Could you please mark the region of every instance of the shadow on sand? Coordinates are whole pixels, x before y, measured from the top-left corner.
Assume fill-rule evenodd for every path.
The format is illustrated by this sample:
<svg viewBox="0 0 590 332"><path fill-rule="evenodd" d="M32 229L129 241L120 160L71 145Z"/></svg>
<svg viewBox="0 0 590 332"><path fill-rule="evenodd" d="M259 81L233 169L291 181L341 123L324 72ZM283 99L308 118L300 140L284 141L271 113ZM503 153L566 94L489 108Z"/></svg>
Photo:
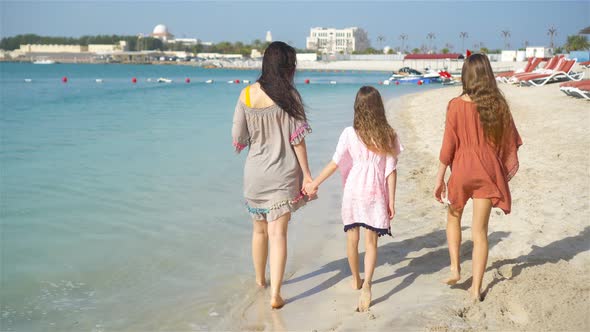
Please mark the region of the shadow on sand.
<svg viewBox="0 0 590 332"><path fill-rule="evenodd" d="M449 265L448 251L446 245L446 230L438 230L427 234L397 242L391 242L379 247L377 267L386 264L395 265L401 262L409 260L409 264L397 270L391 275L374 281L373 283L380 283L400 277L405 277L402 283L383 296L376 299L371 303L375 304L384 301L392 295L408 286L420 275L436 273ZM289 280L284 283L289 284L302 281L326 273L338 272L336 274L312 288L287 300L290 303L321 292L335 285L351 275L346 257L329 263L317 270ZM499 242L509 234L505 232L496 232L489 235L489 243L491 247ZM423 249L433 249L440 248L435 251L430 252L418 257L412 258L408 257L410 253L419 251ZM462 245L463 259L470 255L472 245L470 240ZM359 264L362 272L364 264L364 254L361 253Z"/></svg>
<svg viewBox="0 0 590 332"><path fill-rule="evenodd" d="M523 270L530 267L542 265L548 263L556 263L561 260L570 261L573 257L582 252L590 250L590 226L588 226L577 235L564 238L551 243L543 247L533 245L531 251L527 254L511 259L506 259L493 262L486 270L486 272L500 269L506 265L516 265L511 268L511 276L508 278L495 278L486 288L481 294L484 299L489 291L500 282L512 279L521 274ZM453 288L467 289L471 285L472 277L461 283L456 284Z"/></svg>

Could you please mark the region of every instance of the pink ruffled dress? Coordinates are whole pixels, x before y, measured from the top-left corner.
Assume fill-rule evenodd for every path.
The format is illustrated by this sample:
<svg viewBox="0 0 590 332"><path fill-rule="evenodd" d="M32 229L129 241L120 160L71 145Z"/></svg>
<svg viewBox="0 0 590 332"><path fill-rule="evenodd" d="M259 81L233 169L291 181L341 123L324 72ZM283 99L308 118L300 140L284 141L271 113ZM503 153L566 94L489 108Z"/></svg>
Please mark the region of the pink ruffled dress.
<svg viewBox="0 0 590 332"><path fill-rule="evenodd" d="M403 149L398 137L396 140L397 150L393 155L389 154L385 155L376 153L369 150L357 135L353 127L347 127L341 134L333 159L338 166L340 170L344 187L342 202L342 219L345 231L355 227L363 227L377 232L379 236L387 234L391 236L388 208L389 199L386 179L397 167L397 157Z"/></svg>

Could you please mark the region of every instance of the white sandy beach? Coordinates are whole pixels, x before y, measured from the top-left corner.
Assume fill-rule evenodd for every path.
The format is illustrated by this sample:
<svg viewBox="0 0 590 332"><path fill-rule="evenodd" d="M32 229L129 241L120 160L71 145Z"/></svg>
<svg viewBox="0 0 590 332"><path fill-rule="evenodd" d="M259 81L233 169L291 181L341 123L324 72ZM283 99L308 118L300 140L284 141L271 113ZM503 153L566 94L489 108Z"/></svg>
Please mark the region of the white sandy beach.
<svg viewBox="0 0 590 332"><path fill-rule="evenodd" d="M588 130L590 115L587 102L564 96L555 84L538 88L501 86L511 106L514 118L524 142L519 153L520 170L510 184L513 197L513 212L505 217L499 210L492 211L489 234L490 255L484 281L485 302L473 304L467 300L466 291L470 284L471 263L470 202L465 210L462 255L463 280L455 287L442 285L441 280L448 275L448 257L445 233L445 209L432 198L433 181L435 176L447 102L462 91L460 87L445 88L408 96L387 102L389 120L397 130L406 148L399 160L397 203L397 214L392 226L393 237L381 237L379 244L379 257L374 279L372 306L369 313L355 313L358 292L349 287L350 276L345 250L345 237L339 224L331 224L326 229L324 245L287 279L282 292L288 303L283 309L271 311L268 302L268 290L258 291L244 303L238 304L222 329L269 331L474 331L482 330L555 331L581 331L590 329L590 177L590 136ZM308 208L317 219L326 218L312 204ZM333 195L324 191L324 197Z"/></svg>

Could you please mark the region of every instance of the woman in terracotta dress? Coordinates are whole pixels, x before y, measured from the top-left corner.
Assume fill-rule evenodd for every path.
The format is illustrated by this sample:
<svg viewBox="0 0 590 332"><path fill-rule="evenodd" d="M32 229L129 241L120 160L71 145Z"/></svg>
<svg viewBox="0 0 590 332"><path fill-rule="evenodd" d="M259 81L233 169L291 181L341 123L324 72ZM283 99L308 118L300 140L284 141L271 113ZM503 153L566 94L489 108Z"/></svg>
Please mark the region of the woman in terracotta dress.
<svg viewBox="0 0 590 332"><path fill-rule="evenodd" d="M516 173L519 167L517 151L522 142L515 125L507 102L497 86L492 69L487 56L480 54L473 54L466 59L462 69L462 77L463 91L461 95L451 100L448 105L443 142L440 152L440 164L436 180L434 195L439 202L448 204L447 225L447 238L449 249L451 268L451 276L444 281L451 286L460 280L461 219L465 203L471 198L473 202L472 236L473 240L473 280L469 292L473 299L481 300L481 286L488 256L488 222L492 206L499 208L507 215L511 211L511 197L508 182ZM447 165L452 170L446 187L444 181Z"/></svg>
<svg viewBox="0 0 590 332"><path fill-rule="evenodd" d="M265 271L270 241L270 263L271 307L279 308L285 305L279 291L283 280L287 254L287 226L293 212L306 203L308 197L302 192L303 184L312 180L308 164L306 147L304 138L311 130L308 124L300 93L295 89L293 80L296 67L296 53L292 47L282 42L272 42L264 52L261 75L256 83L243 89L235 109L232 132L234 146L237 152L249 147L244 170L244 194L247 208L253 220L252 253L257 285L261 287L266 287Z"/></svg>

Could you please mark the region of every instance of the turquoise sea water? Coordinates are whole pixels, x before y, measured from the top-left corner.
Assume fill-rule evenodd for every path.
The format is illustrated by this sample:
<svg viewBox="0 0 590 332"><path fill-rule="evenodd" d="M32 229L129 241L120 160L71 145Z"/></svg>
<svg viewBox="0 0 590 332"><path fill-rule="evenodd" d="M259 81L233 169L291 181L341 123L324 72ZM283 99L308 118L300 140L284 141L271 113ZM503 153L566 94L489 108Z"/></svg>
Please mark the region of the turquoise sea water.
<svg viewBox="0 0 590 332"><path fill-rule="evenodd" d="M215 317L224 316L224 306L251 285L253 276L250 253L250 223L242 201L242 172L245 153L236 156L231 145L231 121L236 101L243 84L228 84L227 80L256 80L259 71L211 70L181 66L99 65L41 65L1 63L0 68L0 227L1 272L0 330L31 331L194 330L207 329ZM307 138L311 168L316 175L332 154L341 130L352 123L354 97L360 85L374 85L388 77L387 73L329 72L304 72L297 72L296 82L305 102L314 132ZM435 86L381 86L380 90L386 99ZM325 212L337 218L339 193L333 193ZM289 271L297 268L293 253L306 245L291 241ZM174 79L172 85L146 81L160 77ZM305 224L294 225L295 237L305 231ZM207 79L214 79L216 84L203 84ZM62 76L68 76L68 83L61 83ZM137 77L137 84L131 84L131 77ZM336 79L336 86L326 83ZM302 84L308 78L313 84ZM183 83L188 76L191 84Z"/></svg>

